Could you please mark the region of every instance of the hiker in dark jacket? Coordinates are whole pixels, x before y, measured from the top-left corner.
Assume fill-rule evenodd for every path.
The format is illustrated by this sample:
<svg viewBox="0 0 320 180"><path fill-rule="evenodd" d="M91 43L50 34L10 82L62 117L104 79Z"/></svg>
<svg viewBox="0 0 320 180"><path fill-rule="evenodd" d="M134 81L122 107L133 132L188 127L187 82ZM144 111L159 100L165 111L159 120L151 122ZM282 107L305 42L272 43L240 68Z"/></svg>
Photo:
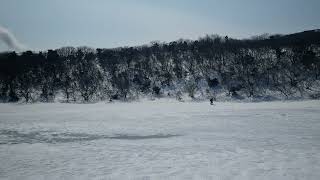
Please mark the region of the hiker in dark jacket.
<svg viewBox="0 0 320 180"><path fill-rule="evenodd" d="M215 105L214 102L215 100L216 102L216 97L212 97L211 99L210 97L210 105Z"/></svg>
<svg viewBox="0 0 320 180"><path fill-rule="evenodd" d="M214 98L210 98L210 105L215 105L213 104Z"/></svg>

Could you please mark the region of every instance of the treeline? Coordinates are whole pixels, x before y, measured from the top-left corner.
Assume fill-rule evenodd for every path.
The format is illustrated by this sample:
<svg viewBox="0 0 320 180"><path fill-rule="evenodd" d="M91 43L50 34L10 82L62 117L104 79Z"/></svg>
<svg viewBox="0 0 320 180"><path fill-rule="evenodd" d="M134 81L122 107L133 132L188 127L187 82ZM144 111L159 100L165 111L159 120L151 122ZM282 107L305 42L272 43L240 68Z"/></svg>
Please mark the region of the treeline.
<svg viewBox="0 0 320 180"><path fill-rule="evenodd" d="M266 98L270 97L291 98L295 97L310 98L319 98L320 90L320 39L319 31L310 31L286 36L277 35L271 36L265 35L246 40L240 40L214 35L201 38L195 41L187 40L180 40L168 43L153 42L149 45L134 47L128 47L112 49L94 49L86 47L74 48L70 46L44 52L35 52L27 51L22 53L8 52L0 54L0 101L5 102L15 102L21 100L27 102L41 101L46 102L51 102L62 96L61 101L70 102L87 102L116 99L126 100L147 96L156 97L171 96L181 100L186 93L191 98L227 97L239 99L248 97L253 98Z"/></svg>

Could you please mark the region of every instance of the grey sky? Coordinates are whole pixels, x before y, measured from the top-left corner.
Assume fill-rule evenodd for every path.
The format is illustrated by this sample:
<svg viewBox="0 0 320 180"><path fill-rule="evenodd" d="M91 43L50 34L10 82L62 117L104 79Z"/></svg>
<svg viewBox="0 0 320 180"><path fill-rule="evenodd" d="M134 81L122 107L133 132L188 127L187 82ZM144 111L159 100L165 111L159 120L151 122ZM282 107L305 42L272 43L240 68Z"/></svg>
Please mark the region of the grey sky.
<svg viewBox="0 0 320 180"><path fill-rule="evenodd" d="M201 36L214 33L242 38L265 33L287 33L320 28L320 0L315 0L0 0L0 25L10 31L19 41L32 50L42 50L50 48L58 48L64 46L79 46L84 45L94 47L109 47L128 46L146 44L153 40L170 41L182 38L195 39ZM0 42L0 50L8 50L4 42Z"/></svg>

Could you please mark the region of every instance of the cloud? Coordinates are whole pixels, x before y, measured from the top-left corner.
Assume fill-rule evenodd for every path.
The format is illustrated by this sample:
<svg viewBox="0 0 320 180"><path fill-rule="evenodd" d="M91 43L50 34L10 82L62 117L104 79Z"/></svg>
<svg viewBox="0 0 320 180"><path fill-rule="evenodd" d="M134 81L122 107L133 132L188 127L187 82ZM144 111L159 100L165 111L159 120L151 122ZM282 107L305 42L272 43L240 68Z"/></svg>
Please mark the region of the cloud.
<svg viewBox="0 0 320 180"><path fill-rule="evenodd" d="M11 32L7 29L1 26L0 27L0 43L2 43L6 44L9 49L12 50L18 51L22 51L26 49L24 45L19 42Z"/></svg>

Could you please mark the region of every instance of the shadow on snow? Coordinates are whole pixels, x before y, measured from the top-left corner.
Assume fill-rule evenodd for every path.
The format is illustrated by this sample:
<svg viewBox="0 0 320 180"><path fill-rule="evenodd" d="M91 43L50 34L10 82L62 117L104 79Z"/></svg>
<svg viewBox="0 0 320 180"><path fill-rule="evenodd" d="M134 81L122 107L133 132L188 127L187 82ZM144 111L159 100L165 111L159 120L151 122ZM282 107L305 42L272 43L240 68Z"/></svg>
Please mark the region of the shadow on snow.
<svg viewBox="0 0 320 180"><path fill-rule="evenodd" d="M13 130L0 130L0 144L16 144L27 143L31 144L38 143L66 143L73 142L90 141L103 139L124 140L136 140L157 139L161 139L175 137L182 135L168 134L164 134L144 135L138 135L118 134L111 136L94 134L78 133L57 133L49 131L41 131L24 133Z"/></svg>

